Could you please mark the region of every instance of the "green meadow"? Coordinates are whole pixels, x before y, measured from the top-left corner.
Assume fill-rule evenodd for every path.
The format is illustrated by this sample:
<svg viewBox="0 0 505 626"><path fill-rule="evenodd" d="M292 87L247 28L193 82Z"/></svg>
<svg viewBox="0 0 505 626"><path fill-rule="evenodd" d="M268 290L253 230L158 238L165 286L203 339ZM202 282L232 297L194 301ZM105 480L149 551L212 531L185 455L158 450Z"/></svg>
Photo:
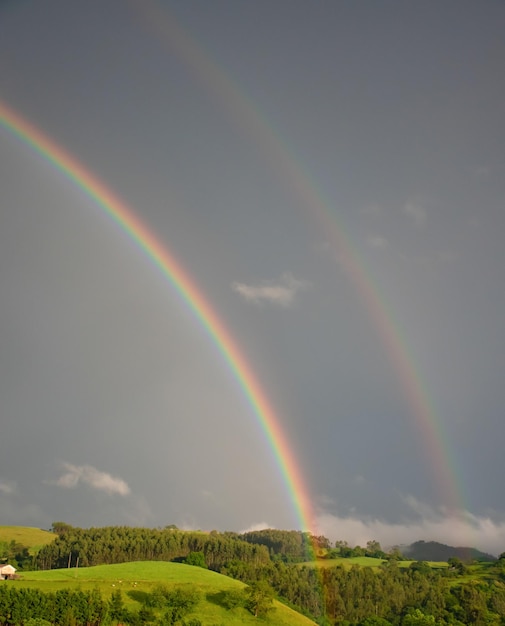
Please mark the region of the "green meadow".
<svg viewBox="0 0 505 626"><path fill-rule="evenodd" d="M313 565L319 568L327 568L340 566L349 569L355 566L377 568L388 561L383 559L363 556L364 557L359 557L324 559L317 559ZM448 563L443 561L427 561L426 563L433 569L440 569L448 567ZM407 560L402 560L397 562L398 566L403 569L408 568L415 561ZM300 565L309 565L307 562Z"/></svg>
<svg viewBox="0 0 505 626"><path fill-rule="evenodd" d="M312 564L319 568L326 568L340 566L349 569L355 565L362 567L367 567L378 568L384 561L384 560L377 558L362 556L364 557L353 557L347 558L339 557L331 559L318 559ZM308 565L306 562L302 565Z"/></svg>
<svg viewBox="0 0 505 626"><path fill-rule="evenodd" d="M50 543L55 540L56 536L54 533L37 528L17 526L0 526L0 542L10 543L13 541L29 548L30 554L35 554L41 547Z"/></svg>
<svg viewBox="0 0 505 626"><path fill-rule="evenodd" d="M106 600L116 591L121 589L126 606L135 610L140 609L145 595L152 592L160 584L170 588L190 588L199 592L201 599L189 617L200 620L203 625L258 624L258 619L242 607L227 609L223 606L223 598L227 591L244 589L246 585L223 575L201 568L174 562L135 562L123 564L29 572L22 572L20 579L8 582L17 587L37 588L45 592L52 592L66 588L85 591L97 588ZM279 602L274 600L273 609L266 617L261 618L262 624L284 626L308 626L314 622Z"/></svg>

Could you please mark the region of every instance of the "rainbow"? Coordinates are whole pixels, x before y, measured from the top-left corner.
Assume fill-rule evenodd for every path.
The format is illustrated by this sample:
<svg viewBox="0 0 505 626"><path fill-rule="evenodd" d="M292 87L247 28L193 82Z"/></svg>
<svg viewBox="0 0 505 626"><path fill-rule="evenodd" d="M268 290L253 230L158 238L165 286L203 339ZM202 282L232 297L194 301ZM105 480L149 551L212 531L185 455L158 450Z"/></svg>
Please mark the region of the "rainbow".
<svg viewBox="0 0 505 626"><path fill-rule="evenodd" d="M279 420L266 394L238 344L229 332L199 288L166 246L162 244L127 204L74 157L18 113L0 101L0 126L41 156L95 202L98 207L130 237L158 269L181 297L224 359L252 409L273 453L296 516L299 530L313 532L314 526L314 516L307 490L299 467L289 445L288 441L279 424Z"/></svg>
<svg viewBox="0 0 505 626"><path fill-rule="evenodd" d="M392 312L378 290L370 273L354 248L337 214L286 144L258 107L212 58L209 52L188 33L168 10L157 3L145 1L137 11L160 41L170 47L194 74L196 79L227 112L239 131L248 135L260 151L263 157L292 192L307 208L310 220L316 222L335 253L338 261L352 281L368 312L397 375L424 445L433 482L446 509L455 514L462 509L463 500L456 476L450 461L450 447L441 421L436 412L409 350L408 345Z"/></svg>

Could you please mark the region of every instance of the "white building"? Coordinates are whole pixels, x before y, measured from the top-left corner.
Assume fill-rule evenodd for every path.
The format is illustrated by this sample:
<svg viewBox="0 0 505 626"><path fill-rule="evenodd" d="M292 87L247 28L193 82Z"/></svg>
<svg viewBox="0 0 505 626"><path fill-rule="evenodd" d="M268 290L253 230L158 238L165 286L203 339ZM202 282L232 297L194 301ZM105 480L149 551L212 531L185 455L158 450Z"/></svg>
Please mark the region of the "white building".
<svg viewBox="0 0 505 626"><path fill-rule="evenodd" d="M8 564L0 564L0 580L3 580L8 579L14 576L16 571L16 569L12 566Z"/></svg>

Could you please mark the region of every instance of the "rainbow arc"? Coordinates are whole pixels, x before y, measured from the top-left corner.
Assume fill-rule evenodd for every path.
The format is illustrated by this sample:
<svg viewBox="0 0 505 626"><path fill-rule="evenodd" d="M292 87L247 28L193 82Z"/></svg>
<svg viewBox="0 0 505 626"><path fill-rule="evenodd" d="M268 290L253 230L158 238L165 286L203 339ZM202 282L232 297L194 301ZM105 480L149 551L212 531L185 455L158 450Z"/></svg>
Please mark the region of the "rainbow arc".
<svg viewBox="0 0 505 626"><path fill-rule="evenodd" d="M247 400L270 446L291 501L299 529L303 531L314 532L314 517L311 504L301 471L291 450L286 436L280 426L280 422L268 397L262 387L258 377L252 369L238 343L225 326L202 291L169 249L148 228L133 209L72 155L22 116L0 101L0 125L56 169L95 202L97 206L131 238L183 299L194 316L221 355Z"/></svg>

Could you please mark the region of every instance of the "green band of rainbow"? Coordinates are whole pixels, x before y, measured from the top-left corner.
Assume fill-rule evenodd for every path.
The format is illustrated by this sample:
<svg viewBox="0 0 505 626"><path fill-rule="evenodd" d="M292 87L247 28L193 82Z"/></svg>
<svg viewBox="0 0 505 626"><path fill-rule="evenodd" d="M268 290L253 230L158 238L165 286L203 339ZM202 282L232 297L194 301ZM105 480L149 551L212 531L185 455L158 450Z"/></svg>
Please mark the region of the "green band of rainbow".
<svg viewBox="0 0 505 626"><path fill-rule="evenodd" d="M70 180L98 205L145 253L180 295L221 354L248 401L267 439L290 497L299 529L312 532L314 520L310 501L301 473L272 406L239 346L219 318L202 292L165 245L161 243L139 218L131 208L76 159L19 114L0 101L0 125L42 157Z"/></svg>

